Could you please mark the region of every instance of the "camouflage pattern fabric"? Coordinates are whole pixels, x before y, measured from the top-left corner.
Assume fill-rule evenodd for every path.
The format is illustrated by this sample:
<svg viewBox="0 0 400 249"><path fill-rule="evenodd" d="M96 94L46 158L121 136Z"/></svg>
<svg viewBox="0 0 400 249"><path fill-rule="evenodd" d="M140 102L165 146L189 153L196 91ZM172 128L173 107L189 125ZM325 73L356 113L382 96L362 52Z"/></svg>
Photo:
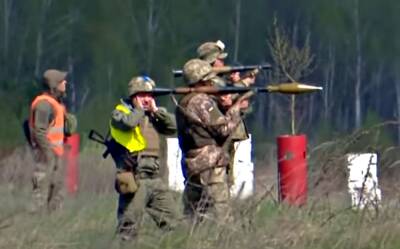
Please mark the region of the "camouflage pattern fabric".
<svg viewBox="0 0 400 249"><path fill-rule="evenodd" d="M140 174L136 176L139 187L135 193L125 194L120 194L119 197L117 214L118 218L118 233L130 239L135 236L143 222L144 214L147 213L155 222L157 226L163 229L170 230L175 227L179 219L179 215L176 203L174 200L172 195L167 186L160 177L148 178L148 174ZM158 169L159 165L159 160L154 157L142 157L139 161L139 165L142 173L150 169Z"/></svg>
<svg viewBox="0 0 400 249"><path fill-rule="evenodd" d="M135 237L143 221L144 214L147 213L155 222L160 228L168 230L173 229L176 225L180 217L177 206L169 189L160 176L160 162L157 156L149 156L146 149L138 153L132 154L128 153L126 149L115 142L115 151L111 153L115 161L118 171L129 171L133 173L138 187L135 193L123 194L119 189L118 182L116 181L116 189L119 194L118 201L117 217L118 219L117 233L122 240L130 240ZM174 115L168 112L165 108L161 107L154 113L149 113L131 106L133 110L129 115L122 112L113 111L111 121L114 126L122 130L128 130L138 125L141 125L145 119L149 124L143 127L143 132L149 132L148 129L161 134L170 135L176 132L176 124ZM130 105L128 100L124 100L125 104Z"/></svg>
<svg viewBox="0 0 400 249"><path fill-rule="evenodd" d="M139 92L143 92L150 91L155 87L155 83L150 77L144 76L140 76L136 77L133 77L129 83L128 86L128 96L130 96L134 95Z"/></svg>
<svg viewBox="0 0 400 249"><path fill-rule="evenodd" d="M217 42L206 42L202 44L198 47L197 52L198 58L199 58L206 61L211 64L215 62L216 59L224 59L229 55L223 50L225 49L225 45L222 41L218 40Z"/></svg>
<svg viewBox="0 0 400 249"><path fill-rule="evenodd" d="M234 185L234 158L236 150L235 143L236 142L242 141L248 139L249 137L245 123L243 119L244 118L242 118L234 132L231 134L225 142L224 147L229 155L230 158L229 165L227 168L228 178L228 185L229 187L233 185Z"/></svg>
<svg viewBox="0 0 400 249"><path fill-rule="evenodd" d="M77 131L77 120L76 116L70 113L66 113L65 118L64 132L66 136L70 136L71 135Z"/></svg>
<svg viewBox="0 0 400 249"><path fill-rule="evenodd" d="M212 68L209 63L200 59L192 59L185 63L183 67L183 73L184 81L189 85L190 85L203 81L211 80L212 78L216 77L216 73L212 71Z"/></svg>
<svg viewBox="0 0 400 249"><path fill-rule="evenodd" d="M34 159L34 169L32 178L33 188L33 200L31 210L34 213L41 213L45 211L53 211L61 207L64 195L63 187L64 165L63 159L56 156L53 152L46 136L48 128L54 117L53 109L49 103L45 101L41 101L37 105L34 111L35 118L34 123L35 128L30 131L35 139L37 146L32 150ZM77 121L74 115L67 113L64 126L64 131L67 136L75 132L77 127Z"/></svg>
<svg viewBox="0 0 400 249"><path fill-rule="evenodd" d="M186 185L184 191L183 196L184 214L190 217L196 221L200 221L208 215L210 219L217 218L217 221L221 221L226 222L230 217L231 209L229 203L229 191L227 183L223 182L215 183L204 185L192 178Z"/></svg>
<svg viewBox="0 0 400 249"><path fill-rule="evenodd" d="M189 102L185 109L189 113L203 125L213 137L217 141L216 144L221 143L218 141L222 141L229 136L229 134L235 130L240 120L240 112L238 108L232 108L227 111L225 116L222 114L218 108L217 104L213 98L206 94L196 94ZM207 167L226 166L228 161L228 157L223 148L217 145L207 145L200 148L189 151L187 155L188 175L196 174L203 168ZM200 124L191 124L195 126Z"/></svg>
<svg viewBox="0 0 400 249"><path fill-rule="evenodd" d="M33 199L32 208L31 212L36 213L40 213L51 212L56 210L62 207L64 196L64 164L61 158L54 155L49 154L45 160L42 153L42 152L36 149L33 153L35 161L32 180L33 186Z"/></svg>
<svg viewBox="0 0 400 249"><path fill-rule="evenodd" d="M228 212L228 192L226 174L226 168L229 163L229 156L222 146L223 142L236 128L240 120L240 112L237 104L233 106L223 115L219 109L217 104L211 96L204 94L195 94L189 101L187 105L183 107L186 113L191 113L191 117L186 124L194 126L202 125L212 136L216 143L187 151L183 147L182 150L186 157L185 162L188 178L184 193L183 200L186 214L192 217L196 214L204 215L206 213L210 213L219 218L223 219ZM178 127L178 135L183 133L184 127ZM179 116L180 119L185 116Z"/></svg>

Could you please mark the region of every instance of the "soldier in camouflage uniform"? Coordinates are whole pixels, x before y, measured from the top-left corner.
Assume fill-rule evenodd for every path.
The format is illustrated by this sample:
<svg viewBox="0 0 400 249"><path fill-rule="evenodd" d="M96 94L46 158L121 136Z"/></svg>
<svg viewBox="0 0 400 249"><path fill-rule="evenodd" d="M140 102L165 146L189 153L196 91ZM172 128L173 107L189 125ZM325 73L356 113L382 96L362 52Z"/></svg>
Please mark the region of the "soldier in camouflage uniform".
<svg viewBox="0 0 400 249"><path fill-rule="evenodd" d="M228 55L229 54L224 51L225 47L225 44L221 41L219 40L215 42L206 42L200 45L197 49L197 54L198 58L207 62L212 66L215 67L219 67L224 66L224 60Z"/></svg>
<svg viewBox="0 0 400 249"><path fill-rule="evenodd" d="M155 86L154 81L146 76L139 76L132 79L129 83L128 88L129 98L121 100L112 113L110 125L111 137L111 154L116 164L117 169L116 180L116 189L119 194L118 211L118 227L117 232L123 240L130 240L136 235L145 211L147 212L160 228L173 229L179 216L176 205L170 192L160 176L160 164L159 160L160 150L160 139L159 134L170 135L176 133L176 123L174 115L168 112L165 108L157 106L153 96L145 91L151 91Z"/></svg>
<svg viewBox="0 0 400 249"><path fill-rule="evenodd" d="M43 81L46 91L35 97L31 104L29 119L28 134L32 148L35 163L32 180L33 184L33 201L32 212L52 211L61 207L64 194L63 193L63 161L64 147L63 145L65 136L69 136L76 130L77 124L75 116L67 112L62 102L62 98L66 95L66 79L67 73L53 69L45 71L43 77Z"/></svg>
<svg viewBox="0 0 400 249"><path fill-rule="evenodd" d="M228 141L225 142L224 147L228 152L230 156L230 161L229 166L227 169L229 186L233 186L234 182L233 167L235 151L236 151L235 142L243 141L249 138L249 136L246 125L243 118L252 111L248 100L242 100L241 120L237 128L227 139ZM206 61L213 67L221 67L225 66L224 58L225 60L229 54L224 51L225 45L222 41L218 40L217 42L206 42L200 45L197 50L198 59L199 58ZM251 73L245 77L241 77L239 72L232 72L229 76L226 83L222 81L214 81L215 85L222 87L227 85L239 87L247 87L255 83L255 75ZM230 107L229 103L233 103L235 99L239 98L239 94L230 95L220 96L219 107L224 114Z"/></svg>
<svg viewBox="0 0 400 249"><path fill-rule="evenodd" d="M218 105L214 96L201 93L192 93L187 95L180 100L176 110L176 115L178 127L178 137L181 149L185 156L183 165L186 169L187 178L183 198L185 214L197 219L197 213L201 217L206 213L210 213L220 219L225 220L229 214L228 196L229 197L226 175L226 168L229 162L229 156L222 147L225 140L231 132L235 130L240 120L240 102L233 104L228 111L224 114L219 110ZM213 80L216 76L208 62L198 59L189 60L184 66L183 71L184 80L189 86L194 87L211 86Z"/></svg>

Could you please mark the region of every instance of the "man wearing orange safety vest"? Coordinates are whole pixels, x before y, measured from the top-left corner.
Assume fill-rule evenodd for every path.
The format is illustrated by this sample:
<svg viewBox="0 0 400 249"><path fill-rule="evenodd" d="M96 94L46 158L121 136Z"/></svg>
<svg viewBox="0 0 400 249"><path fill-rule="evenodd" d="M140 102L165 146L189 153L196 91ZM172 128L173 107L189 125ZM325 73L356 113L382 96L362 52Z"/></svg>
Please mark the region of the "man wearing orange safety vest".
<svg viewBox="0 0 400 249"><path fill-rule="evenodd" d="M30 141L32 146L34 161L35 160L32 180L33 186L33 201L32 212L53 211L61 207L63 198L63 164L62 160L64 152L64 142L65 136L69 136L76 130L77 122L74 115L67 113L66 109L61 100L66 96L66 79L67 73L53 69L49 69L43 73L43 83L45 90L33 99L30 109L29 122Z"/></svg>

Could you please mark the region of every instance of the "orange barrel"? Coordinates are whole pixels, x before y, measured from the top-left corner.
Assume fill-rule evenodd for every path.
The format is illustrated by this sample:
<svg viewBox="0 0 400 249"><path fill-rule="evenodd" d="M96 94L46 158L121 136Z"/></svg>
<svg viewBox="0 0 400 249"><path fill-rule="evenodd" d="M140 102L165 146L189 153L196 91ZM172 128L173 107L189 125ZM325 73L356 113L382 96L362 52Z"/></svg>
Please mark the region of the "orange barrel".
<svg viewBox="0 0 400 249"><path fill-rule="evenodd" d="M79 134L74 134L66 138L65 143L65 157L66 161L65 182L66 188L68 193L73 195L77 192L78 188L79 166L78 162L79 158L79 150L80 138Z"/></svg>
<svg viewBox="0 0 400 249"><path fill-rule="evenodd" d="M307 140L305 135L283 135L278 137L277 138L278 170L278 184L279 198L281 202L283 201L291 205L299 206L306 203L307 195L307 172L306 149Z"/></svg>

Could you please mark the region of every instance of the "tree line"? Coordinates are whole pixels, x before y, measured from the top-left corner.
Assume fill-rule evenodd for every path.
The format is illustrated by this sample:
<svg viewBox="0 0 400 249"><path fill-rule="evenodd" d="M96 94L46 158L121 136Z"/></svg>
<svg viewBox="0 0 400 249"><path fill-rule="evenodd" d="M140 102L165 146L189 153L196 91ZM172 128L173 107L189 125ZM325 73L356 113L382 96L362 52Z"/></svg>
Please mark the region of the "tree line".
<svg viewBox="0 0 400 249"><path fill-rule="evenodd" d="M202 42L221 39L227 45L228 63L254 64L264 62L271 62L276 68L259 76L257 84L289 80L276 60L273 50L277 30L286 38L293 51L303 51L310 61L305 70L296 76L296 80L323 86L323 93L296 97L296 132L305 132L315 141L351 132L372 122L387 120L400 120L400 33L397 26L400 3L394 0L338 0L334 1L320 0L288 1L258 0L198 0L194 1L176 0L117 0L113 1L43 0L28 1L12 0L2 0L0 7L0 91L1 106L0 138L2 146L13 146L23 142L20 125L27 115L31 99L40 89L39 77L46 68L59 68L70 72L67 103L69 109L77 113L80 121L80 131L84 133L91 128L106 129L109 112L118 99L125 94L127 83L132 76L143 73L150 75L162 87L171 87L183 85L182 81L173 78L171 70L180 67L190 58L195 56L196 49ZM257 96L251 113L248 118L250 129L266 140L290 131L290 97L278 95ZM386 130L392 143L400 143L400 127L394 126ZM170 99L162 98L160 102L173 108Z"/></svg>

